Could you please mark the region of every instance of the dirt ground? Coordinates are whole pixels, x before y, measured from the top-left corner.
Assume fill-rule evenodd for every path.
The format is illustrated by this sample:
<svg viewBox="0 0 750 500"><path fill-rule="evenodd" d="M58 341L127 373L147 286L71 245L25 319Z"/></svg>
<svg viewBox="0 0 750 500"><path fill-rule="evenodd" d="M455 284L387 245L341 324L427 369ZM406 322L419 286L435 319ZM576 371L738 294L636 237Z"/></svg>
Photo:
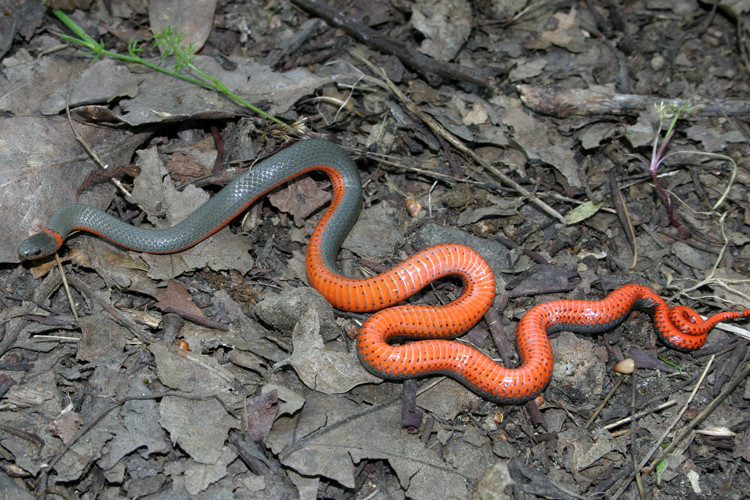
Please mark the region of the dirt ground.
<svg viewBox="0 0 750 500"><path fill-rule="evenodd" d="M339 254L339 268L350 277L372 276L437 243L462 243L480 252L495 274L494 308L460 340L513 367L520 362L513 346L520 318L536 305L562 299L598 300L627 283L648 286L671 306L686 305L705 316L750 308L750 222L748 10L746 2L697 0L476 1L460 0L287 0L214 2L132 1L4 2L0 27L0 194L0 499L63 498L417 499L744 498L750 495L750 399L747 321L727 321L712 330L703 348L683 353L663 345L648 314L637 313L605 332L551 334L555 368L542 397L524 404L497 404L440 375L385 382L360 365L355 338L367 314L337 310L309 285L304 265L307 242L331 199L331 181L318 171L276 189L207 240L177 254L157 255L129 251L81 231L70 237L55 258L20 263L16 250L23 240L42 229L55 210L68 203L87 203L135 226L165 228L183 219L261 157L273 154L289 140L321 136L343 147L355 161L363 184L363 211ZM462 294L462 280L443 277L407 301L411 304L444 305ZM596 322L618 319L608 308Z"/></svg>

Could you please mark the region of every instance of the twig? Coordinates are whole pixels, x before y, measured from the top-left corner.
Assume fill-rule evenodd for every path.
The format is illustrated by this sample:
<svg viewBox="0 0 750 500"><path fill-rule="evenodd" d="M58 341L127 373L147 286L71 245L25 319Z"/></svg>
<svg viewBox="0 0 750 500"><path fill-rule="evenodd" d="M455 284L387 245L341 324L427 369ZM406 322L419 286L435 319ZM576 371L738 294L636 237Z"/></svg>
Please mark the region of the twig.
<svg viewBox="0 0 750 500"><path fill-rule="evenodd" d="M448 175L408 165L388 158L392 158L392 156L373 152L365 152L362 157L371 159L385 165L408 171L414 172L428 177L441 180L451 186L456 183L462 183L493 190L501 192L508 192L512 189L496 184L486 183L465 178L458 178ZM400 157L401 162L406 160Z"/></svg>
<svg viewBox="0 0 750 500"><path fill-rule="evenodd" d="M60 275L56 273L49 273L47 277L40 285L36 286L34 293L33 301L31 301L32 307L26 302L22 305L20 313L12 313L11 318L14 314L20 316L27 312L32 312L34 307L38 307L38 304L46 300L59 286L62 280ZM0 357L11 348L18 338L26 322L11 322L7 327L0 343Z"/></svg>
<svg viewBox="0 0 750 500"><path fill-rule="evenodd" d="M641 500L645 500L644 488L643 486L640 468L636 467L637 459L635 450L637 450L637 421L632 419L630 428L631 448L631 457L634 470L634 476ZM637 370L634 370L631 375L631 407L634 411L636 407L637 396L638 392L637 375Z"/></svg>
<svg viewBox="0 0 750 500"><path fill-rule="evenodd" d="M439 85L443 77L471 82L481 86L492 88L496 86L496 76L501 70L494 71L467 67L457 64L438 61L420 53L412 48L388 39L376 31L361 23L355 21L343 12L328 5L322 0L291 0L294 4L325 20L329 25L342 29L355 39L382 52L396 56L426 79L430 85L435 86Z"/></svg>
<svg viewBox="0 0 750 500"><path fill-rule="evenodd" d="M162 345L172 354L192 362L209 371L227 382L231 383L235 382L233 376L223 369L218 369L203 361L199 356L173 345L169 345L162 342L156 342Z"/></svg>
<svg viewBox="0 0 750 500"><path fill-rule="evenodd" d="M565 218L550 206L518 184L505 174L490 164L482 157L469 148L457 137L450 132L435 119L421 110L414 102L409 99L394 85L383 71L373 66L358 49L349 51L352 55L358 58L374 72L380 75L387 84L392 93L402 101L409 111L417 116L437 134L444 138L462 153L471 158L492 174L514 189L522 196L528 199L546 213L564 224L566 223Z"/></svg>
<svg viewBox="0 0 750 500"><path fill-rule="evenodd" d="M660 447L669 434L682 418L703 382L714 360L714 356L712 356L701 375L688 399L670 424L665 430L663 434L658 438L650 450L644 456L634 469L632 475L626 479L617 492L612 496L611 500L617 500L625 491L629 486L631 481L639 474L650 458ZM667 450L672 450L678 441L676 438L667 448ZM666 453L662 453L659 457L663 457ZM750 364L748 367L748 373L750 373ZM658 459L651 464L658 462Z"/></svg>
<svg viewBox="0 0 750 500"><path fill-rule="evenodd" d="M611 390L595 410L592 414L589 419L584 426L584 428L589 428L605 406L614 395L616 391L622 383L625 377L619 376ZM602 428L606 429L607 427Z"/></svg>
<svg viewBox="0 0 750 500"><path fill-rule="evenodd" d="M55 259L62 281L71 309L73 315L76 321L80 320L79 319L76 308L65 274L58 252L54 252Z"/></svg>
<svg viewBox="0 0 750 500"><path fill-rule="evenodd" d="M685 116L722 116L722 108L730 115L744 115L750 112L750 99L733 99L695 100L674 99L628 94L611 94L581 89L566 89L558 87L543 87L528 85L518 85L517 89L524 104L535 112L559 118L566 118L572 116L611 115L628 115L637 116L647 109L662 102L673 105L677 108L690 104L690 110Z"/></svg>
<svg viewBox="0 0 750 500"><path fill-rule="evenodd" d="M609 180L612 201L621 224L622 225L629 243L633 252L633 259L631 269L635 268L638 258L638 249L634 229L626 205L623 201L622 194L618 186L617 180L614 171L610 171Z"/></svg>
<svg viewBox="0 0 750 500"><path fill-rule="evenodd" d="M66 92L65 99L65 104L67 119L70 127L76 139L93 161L103 170L107 170L108 166L103 162L74 127L70 112L69 103L69 96ZM109 177L110 182L114 185L127 197L131 195L127 190L120 182L119 180L112 177Z"/></svg>
<svg viewBox="0 0 750 500"><path fill-rule="evenodd" d="M652 413L657 412L675 405L677 404L677 400L670 400L654 408L649 409L639 412L635 414L602 427L600 431L601 433L605 430L610 430L632 421L637 420ZM599 435L597 434L594 439Z"/></svg>
<svg viewBox="0 0 750 500"><path fill-rule="evenodd" d="M45 444L43 439L36 434L31 432L24 431L15 427L8 425L0 423L0 431L2 431L20 438L25 440L33 444L37 447L38 453L40 453Z"/></svg>
<svg viewBox="0 0 750 500"><path fill-rule="evenodd" d="M136 337L145 344L149 344L150 340L146 337L140 328L131 320L115 308L105 299L100 297L98 293L91 290L81 280L72 275L67 278L75 288L87 296L91 300L95 301L112 316L115 321L126 328Z"/></svg>
<svg viewBox="0 0 750 500"><path fill-rule="evenodd" d="M44 498L40 495L47 489L47 480L50 472L75 443L101 421L109 412L125 403L131 401L152 400L171 396L200 401L214 398L225 407L224 402L219 399L217 395L199 396L190 395L180 392L164 392L147 395L137 396L128 396L117 400L101 410L70 439L41 472L40 476L36 489L38 493L38 498Z"/></svg>
<svg viewBox="0 0 750 500"><path fill-rule="evenodd" d="M679 435L675 437L673 441L653 460L649 466L649 470L653 469L657 463L674 450L675 447L679 444L701 423L749 376L750 376L750 363L748 363L742 373L730 384L702 411L685 427Z"/></svg>

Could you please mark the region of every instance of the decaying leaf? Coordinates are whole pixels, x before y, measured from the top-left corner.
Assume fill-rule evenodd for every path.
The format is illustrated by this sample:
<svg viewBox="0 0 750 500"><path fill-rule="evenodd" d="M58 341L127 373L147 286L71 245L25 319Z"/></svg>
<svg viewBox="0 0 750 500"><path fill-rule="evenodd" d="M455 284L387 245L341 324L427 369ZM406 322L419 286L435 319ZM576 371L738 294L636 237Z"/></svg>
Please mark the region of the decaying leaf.
<svg viewBox="0 0 750 500"><path fill-rule="evenodd" d="M355 386L366 383L379 383L383 380L373 376L365 370L354 352L347 352L336 349L335 343L324 344L319 332L320 328L317 311L310 307L295 328L293 334L293 340L294 350L292 355L285 360L274 365L275 369L287 365L292 365L302 381L310 388L328 394L338 394L347 392Z"/></svg>
<svg viewBox="0 0 750 500"><path fill-rule="evenodd" d="M421 32L426 37L420 47L420 51L440 61L448 61L453 59L461 49L471 33L472 13L471 4L465 0L418 0L412 6L412 15L411 22L415 29Z"/></svg>
<svg viewBox="0 0 750 500"><path fill-rule="evenodd" d="M514 128L513 136L529 158L537 158L549 164L555 168L563 175L570 186L576 188L582 186L579 170L571 143L566 139L561 137L553 127L527 114L524 110L519 99L508 100L505 112L502 117L504 123Z"/></svg>
<svg viewBox="0 0 750 500"><path fill-rule="evenodd" d="M160 406L160 423L170 434L173 444L178 445L198 463L214 465L219 461L230 428L237 426L237 422L228 414L222 405L214 399L210 399L203 401L193 401L177 397L164 397Z"/></svg>
<svg viewBox="0 0 750 500"><path fill-rule="evenodd" d="M580 205L566 214L566 222L569 224L575 224L587 219L596 214L603 205L602 203L595 203L591 201L588 201Z"/></svg>
<svg viewBox="0 0 750 500"><path fill-rule="evenodd" d="M408 497L429 500L443 500L450 497L467 498L467 478L448 465L434 448L425 447L414 435L392 432L399 422L401 410L397 405L370 409L363 409L345 398L314 393L296 421L279 421L272 431L268 443L275 453L279 453L283 464L304 476L323 476L334 480L347 487L353 487L357 464L364 460L387 460L396 473Z"/></svg>
<svg viewBox="0 0 750 500"><path fill-rule="evenodd" d="M277 190L269 196L269 202L280 210L288 213L292 215L297 226L304 226L304 219L331 200L332 196L331 192L321 189L315 181L307 175L290 182L285 189Z"/></svg>
<svg viewBox="0 0 750 500"><path fill-rule="evenodd" d="M170 280L166 289L161 291L158 296L159 300L153 305L165 312L173 312L179 314L184 317L190 317L200 319L207 319L200 308L194 303L186 285L180 281Z"/></svg>
<svg viewBox="0 0 750 500"><path fill-rule="evenodd" d="M225 446L221 448L220 455L215 464L207 464L196 462L189 465L184 474L186 490L192 495L196 495L205 490L212 484L221 479L227 475L227 467L237 456L237 452L231 447Z"/></svg>
<svg viewBox="0 0 750 500"><path fill-rule="evenodd" d="M278 396L276 390L263 391L250 398L245 408L244 415L246 415L247 433L253 441L265 441L278 414L279 409L278 402Z"/></svg>
<svg viewBox="0 0 750 500"><path fill-rule="evenodd" d="M81 415L75 412L70 411L54 419L51 424L52 433L57 436L66 444L74 437L81 425L83 425L84 421Z"/></svg>

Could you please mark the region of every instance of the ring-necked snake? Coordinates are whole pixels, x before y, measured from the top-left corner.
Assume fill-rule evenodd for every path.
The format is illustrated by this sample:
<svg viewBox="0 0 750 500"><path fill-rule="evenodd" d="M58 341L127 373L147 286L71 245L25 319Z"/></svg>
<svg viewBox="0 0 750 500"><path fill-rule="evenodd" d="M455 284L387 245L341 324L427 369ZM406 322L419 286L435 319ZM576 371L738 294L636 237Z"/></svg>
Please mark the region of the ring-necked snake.
<svg viewBox="0 0 750 500"><path fill-rule="evenodd" d="M442 373L456 379L481 396L498 403L521 403L534 397L544 389L552 375L553 359L548 333L562 330L593 333L606 331L622 323L633 310L644 311L653 317L656 328L665 343L677 349L692 350L702 346L710 329L718 322L750 315L750 311L720 313L704 321L691 309L682 306L671 309L660 297L642 285L626 285L599 301L561 300L542 304L531 309L521 320L516 335L522 366L513 369L505 368L476 349L450 339L465 332L478 322L492 304L495 294L495 279L489 266L475 250L458 244L442 244L423 250L387 272L369 278L354 279L341 276L335 263L342 242L357 219L361 208L361 189L359 173L354 163L338 146L324 140L307 140L292 145L238 177L209 201L173 228L155 230L139 228L123 223L95 208L78 204L64 206L55 212L44 230L26 240L19 249L19 256L27 261L55 253L72 230L85 230L99 235L125 248L152 253L171 253L187 248L209 236L228 223L266 192L306 172L317 170L327 173L333 185L333 201L314 231L307 250L306 267L310 283L336 308L357 312L378 311L365 322L358 336L359 357L367 369L377 376L389 379L403 379ZM433 281L448 275L458 275L464 282L463 292L455 301L441 306L397 305ZM391 344L394 340L416 340L399 346Z"/></svg>

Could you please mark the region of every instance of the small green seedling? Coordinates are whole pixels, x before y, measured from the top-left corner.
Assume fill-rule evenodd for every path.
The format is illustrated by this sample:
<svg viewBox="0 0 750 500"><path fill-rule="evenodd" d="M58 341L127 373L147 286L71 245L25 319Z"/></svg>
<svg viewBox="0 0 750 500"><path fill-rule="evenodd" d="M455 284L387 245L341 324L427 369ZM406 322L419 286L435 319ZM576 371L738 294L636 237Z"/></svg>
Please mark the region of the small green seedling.
<svg viewBox="0 0 750 500"><path fill-rule="evenodd" d="M661 102L655 107L658 114L660 127L654 138L650 161L638 154L635 155L648 171L655 185L667 203L669 220L676 227L682 226L674 219L672 200L657 178L658 169L668 157L678 154L698 154L730 161L734 166L729 184L721 198L714 206L714 210L724 201L735 178L737 166L735 161L731 157L714 153L687 151L677 151L664 155L666 149L675 133L675 126L681 113L690 111L689 104L678 106ZM660 145L661 131L661 125L664 121L672 119L664 137Z"/></svg>

